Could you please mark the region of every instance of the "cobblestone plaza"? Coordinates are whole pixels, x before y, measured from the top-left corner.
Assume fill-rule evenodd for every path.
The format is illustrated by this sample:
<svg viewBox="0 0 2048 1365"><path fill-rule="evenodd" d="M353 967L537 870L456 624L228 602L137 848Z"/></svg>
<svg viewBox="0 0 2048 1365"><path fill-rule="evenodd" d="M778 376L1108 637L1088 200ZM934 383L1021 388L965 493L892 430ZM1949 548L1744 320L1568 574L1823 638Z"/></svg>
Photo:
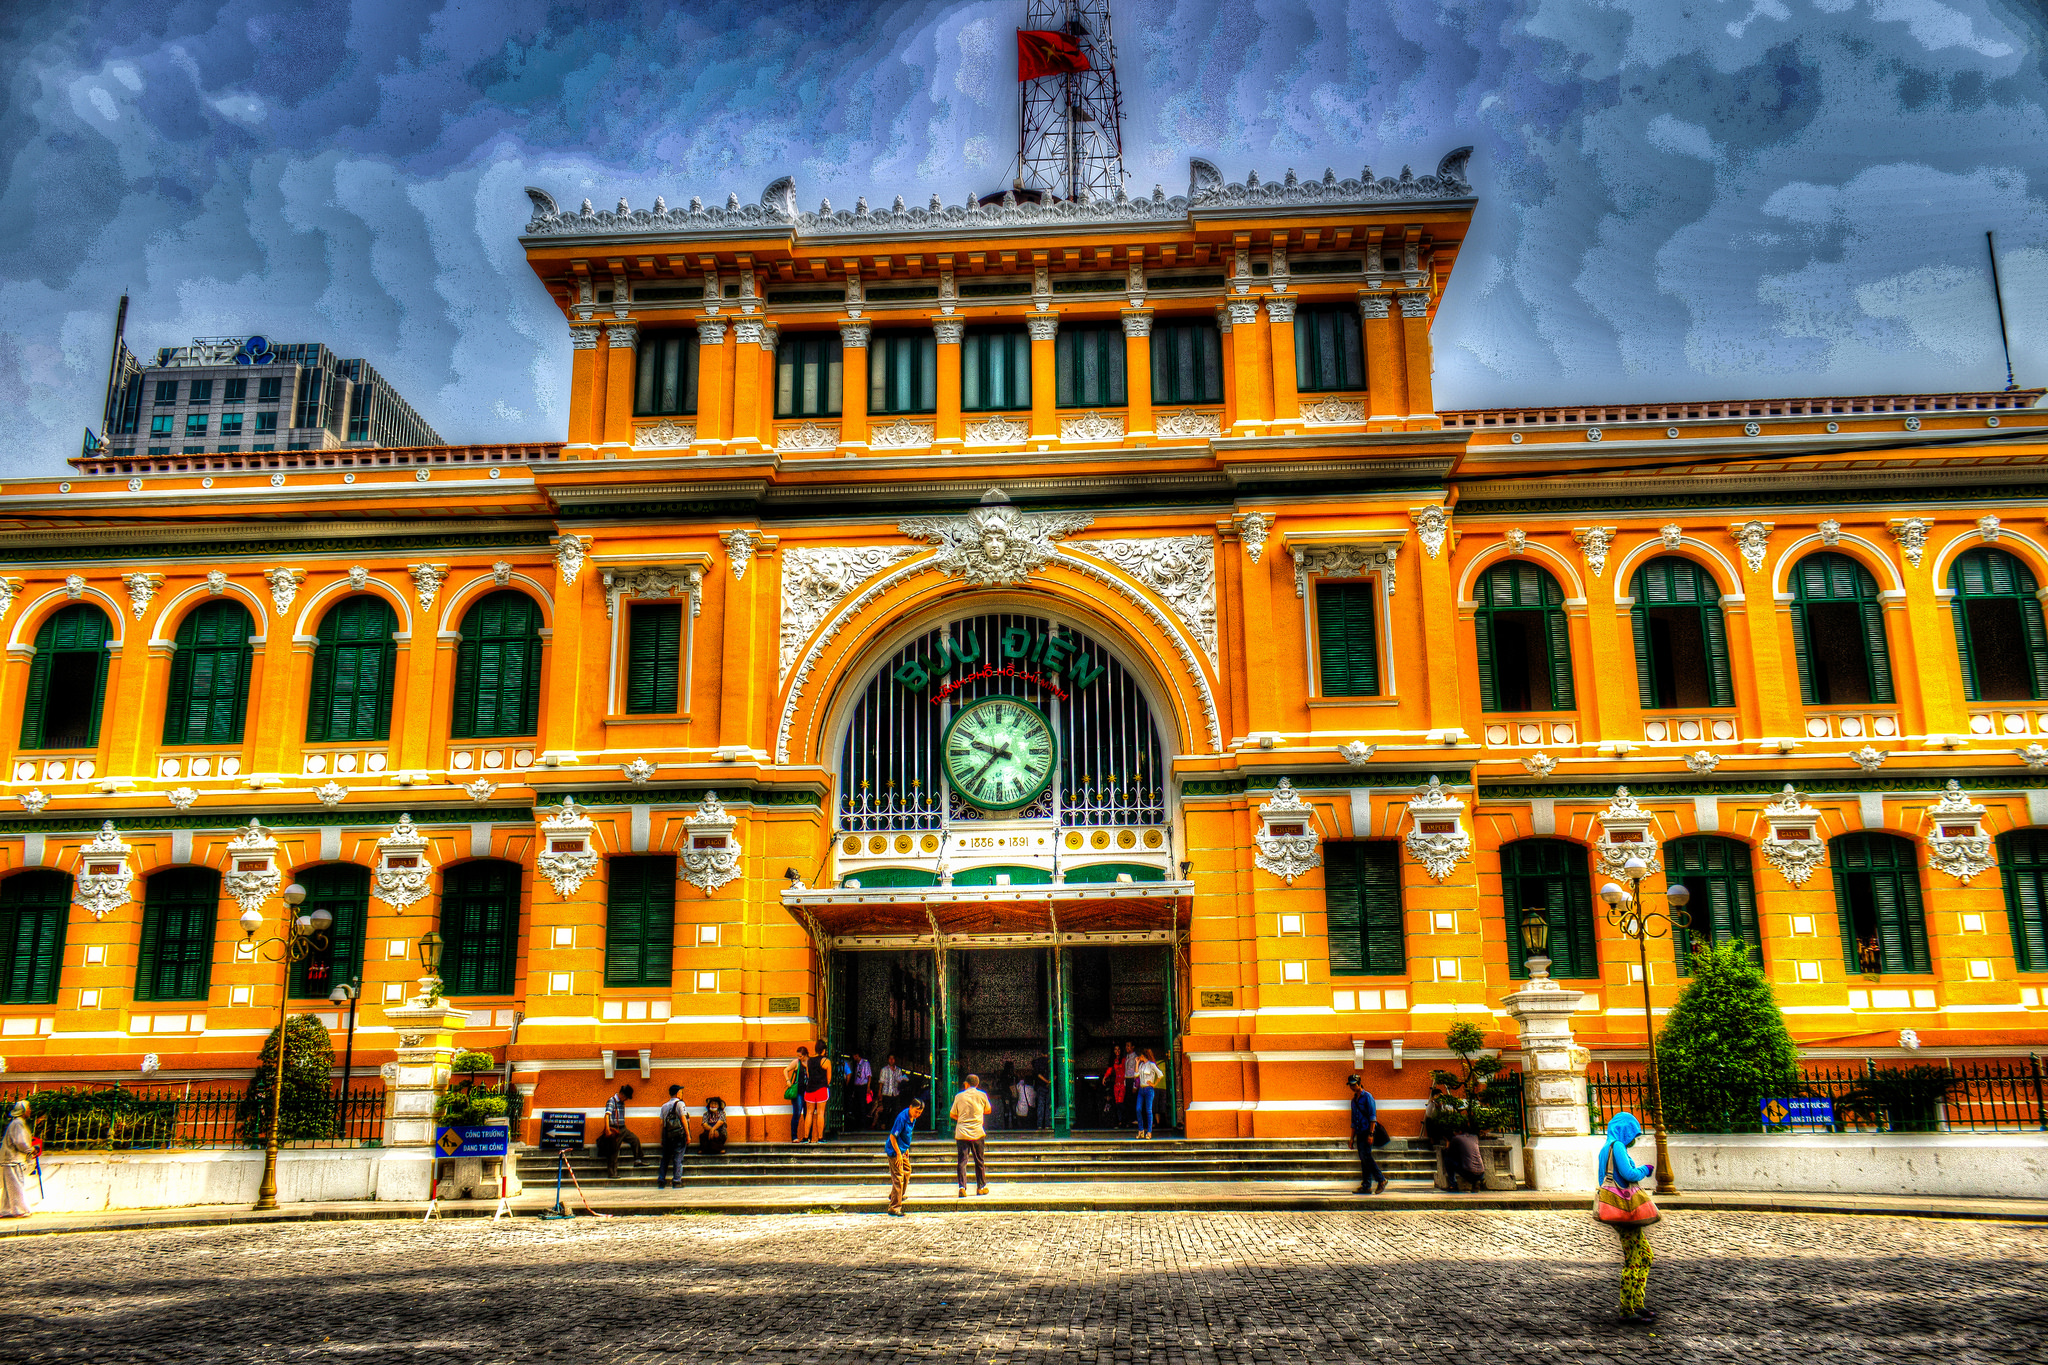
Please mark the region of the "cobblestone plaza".
<svg viewBox="0 0 2048 1365"><path fill-rule="evenodd" d="M1462 1360L2040 1361L2048 1349L2048 1228L1984 1222L1749 1214L1673 1214L1655 1231L1654 1332L1615 1321L1615 1239L1578 1213L1341 1213L1264 1215L874 1216L588 1219L563 1224L387 1221L25 1238L10 1242L9 1328L0 1341L4 1361L568 1360L821 1361L905 1358L1014 1362Z"/></svg>

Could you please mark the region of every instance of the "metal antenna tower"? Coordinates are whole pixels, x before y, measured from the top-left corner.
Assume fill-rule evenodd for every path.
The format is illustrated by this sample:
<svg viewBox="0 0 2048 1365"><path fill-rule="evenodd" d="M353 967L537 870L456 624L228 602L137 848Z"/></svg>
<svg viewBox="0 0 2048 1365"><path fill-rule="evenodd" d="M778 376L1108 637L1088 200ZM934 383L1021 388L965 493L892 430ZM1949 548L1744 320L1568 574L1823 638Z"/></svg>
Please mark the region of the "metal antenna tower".
<svg viewBox="0 0 2048 1365"><path fill-rule="evenodd" d="M1020 82L1019 190L1037 190L1045 199L1068 199L1083 202L1115 196L1122 186L1121 143L1121 99L1116 76L1109 0L1026 0L1025 30L1062 32L1072 38L1086 57L1089 69Z"/></svg>

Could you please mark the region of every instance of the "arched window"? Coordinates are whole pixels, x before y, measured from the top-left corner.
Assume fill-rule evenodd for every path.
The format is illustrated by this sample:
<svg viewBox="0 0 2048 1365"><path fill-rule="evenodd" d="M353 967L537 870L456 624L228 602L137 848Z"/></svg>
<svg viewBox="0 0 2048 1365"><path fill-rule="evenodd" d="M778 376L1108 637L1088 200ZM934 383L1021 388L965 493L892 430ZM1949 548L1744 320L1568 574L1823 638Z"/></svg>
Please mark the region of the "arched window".
<svg viewBox="0 0 2048 1365"><path fill-rule="evenodd" d="M1563 608L1564 594L1554 578L1539 566L1520 561L1497 564L1481 575L1476 586L1475 628L1482 710L1490 712L1562 711L1575 709L1568 622Z"/></svg>
<svg viewBox="0 0 2048 1365"><path fill-rule="evenodd" d="M144 907L135 995L138 1001L205 1001L209 992L221 882L220 873L201 867L167 869L149 876L145 884Z"/></svg>
<svg viewBox="0 0 2048 1365"><path fill-rule="evenodd" d="M491 593L471 606L462 619L454 690L452 735L457 738L492 738L536 735L538 727L541 665L540 608L533 599L513 589Z"/></svg>
<svg viewBox="0 0 2048 1365"><path fill-rule="evenodd" d="M1712 946L1737 939L1760 951L1761 941L1751 869L1751 849L1743 841L1712 835L1697 835L1668 841L1663 847L1662 856L1667 883L1683 883L1692 895L1687 909L1691 927L1674 929L1674 947L1680 975L1690 975L1689 963L1696 942Z"/></svg>
<svg viewBox="0 0 2048 1365"><path fill-rule="evenodd" d="M452 997L507 995L513 990L518 940L521 872L517 864L493 859L458 864L443 872L440 931L445 941L441 969L445 994Z"/></svg>
<svg viewBox="0 0 2048 1365"><path fill-rule="evenodd" d="M1950 608L1968 701L2040 700L2048 697L2048 636L2035 577L2021 561L2007 552L1987 547L1960 554L1951 571L1949 583L1954 595Z"/></svg>
<svg viewBox="0 0 2048 1365"><path fill-rule="evenodd" d="M389 739L396 652L396 617L391 605L379 596L365 594L347 598L330 609L319 623L309 695L306 738L309 743L380 741Z"/></svg>
<svg viewBox="0 0 2048 1365"><path fill-rule="evenodd" d="M370 887L370 870L354 864L326 864L294 872L292 879L305 888L308 893L297 914L306 915L325 908L333 917L327 950L313 952L292 964L290 994L293 999L328 999L336 983L359 984Z"/></svg>
<svg viewBox="0 0 2048 1365"><path fill-rule="evenodd" d="M1869 571L1850 557L1836 553L1818 553L1799 562L1792 570L1794 640L1803 699L1809 705L1891 704L1895 700L1878 585Z"/></svg>
<svg viewBox="0 0 2048 1365"><path fill-rule="evenodd" d="M24 709L21 744L22 749L89 749L97 745L100 713L111 662L106 648L112 630L106 615L95 606L79 602L51 614L37 632Z"/></svg>
<svg viewBox="0 0 2048 1365"><path fill-rule="evenodd" d="M1665 555L1640 566L1632 581L1632 622L1641 705L1646 709L1731 707L1735 705L1719 586L1705 569L1689 560Z"/></svg>
<svg viewBox="0 0 2048 1365"><path fill-rule="evenodd" d="M1908 839L1880 832L1864 831L1836 836L1828 842L1847 969L1852 973L1908 972L1927 973L1931 968L1915 845Z"/></svg>
<svg viewBox="0 0 2048 1365"><path fill-rule="evenodd" d="M254 630L248 610L237 601L226 599L207 602L186 615L176 634L166 707L163 741L166 745L205 744L236 744L242 741L253 654L250 638Z"/></svg>
<svg viewBox="0 0 2048 1365"><path fill-rule="evenodd" d="M2000 834L1996 841L2017 968L2022 971L2048 971L2048 830L2029 828Z"/></svg>
<svg viewBox="0 0 2048 1365"><path fill-rule="evenodd" d="M0 882L0 1005L52 1004L56 1002L72 889L71 876L52 870L21 871Z"/></svg>
<svg viewBox="0 0 2048 1365"><path fill-rule="evenodd" d="M1550 929L1547 951L1551 960L1550 975L1557 978L1598 978L1599 972L1587 852L1583 845L1556 839L1529 839L1506 844L1500 850L1503 902L1513 978L1528 977L1520 926L1527 910L1542 910Z"/></svg>

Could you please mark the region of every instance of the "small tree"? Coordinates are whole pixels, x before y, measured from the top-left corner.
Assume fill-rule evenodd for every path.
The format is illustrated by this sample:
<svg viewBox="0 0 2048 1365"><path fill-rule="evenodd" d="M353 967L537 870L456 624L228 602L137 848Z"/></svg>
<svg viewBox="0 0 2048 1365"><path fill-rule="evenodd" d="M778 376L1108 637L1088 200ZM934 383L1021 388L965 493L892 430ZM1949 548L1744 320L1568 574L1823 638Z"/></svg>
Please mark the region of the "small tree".
<svg viewBox="0 0 2048 1365"><path fill-rule="evenodd" d="M1727 1132L1760 1130L1759 1101L1766 1097L1798 1094L1803 1086L1796 1050L1770 984L1747 945L1738 939L1711 946L1699 943L1691 960L1692 978L1659 1034L1658 1057L1666 1126L1674 1130Z"/></svg>
<svg viewBox="0 0 2048 1365"><path fill-rule="evenodd" d="M334 1137L336 1110L332 1076L334 1061L329 1032L315 1015L290 1016L285 1025L286 1050L279 1141L316 1140ZM273 1029L266 1040L256 1075L241 1102L238 1115L241 1141L253 1146L263 1144L268 1129L278 1060L279 1030Z"/></svg>
<svg viewBox="0 0 2048 1365"><path fill-rule="evenodd" d="M1474 1024L1462 1022L1452 1026L1445 1035L1445 1046L1457 1056L1462 1066L1462 1075L1435 1068L1431 1073L1432 1083L1446 1091L1452 1103L1440 1118L1456 1131L1479 1133L1513 1126L1515 1117L1488 1095L1488 1084L1501 1070L1503 1065L1498 1056L1486 1052L1484 1032Z"/></svg>

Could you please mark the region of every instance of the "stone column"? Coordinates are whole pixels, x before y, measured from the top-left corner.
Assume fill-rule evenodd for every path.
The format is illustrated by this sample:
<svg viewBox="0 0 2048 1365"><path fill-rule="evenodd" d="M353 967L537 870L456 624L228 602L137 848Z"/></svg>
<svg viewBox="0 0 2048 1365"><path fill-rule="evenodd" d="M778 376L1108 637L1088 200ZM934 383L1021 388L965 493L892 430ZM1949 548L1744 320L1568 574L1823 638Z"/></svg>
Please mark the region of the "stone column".
<svg viewBox="0 0 2048 1365"><path fill-rule="evenodd" d="M450 1063L456 1050L455 1031L467 1025L468 1015L440 997L429 999L430 990L438 990L439 981L424 977L419 993L401 1005L385 1009L384 1016L400 1034L396 1059L388 1068L382 1156L377 1183L377 1198L382 1201L423 1202L432 1197L436 1157L434 1105L450 1079Z"/></svg>
<svg viewBox="0 0 2048 1365"><path fill-rule="evenodd" d="M1120 314L1126 341L1127 437L1141 436L1150 441L1154 433L1150 328L1152 323L1152 312L1142 309L1127 309Z"/></svg>
<svg viewBox="0 0 2048 1365"><path fill-rule="evenodd" d="M619 320L607 328L606 361L606 396L601 448L613 454L630 450L634 440L635 375L637 358L637 325Z"/></svg>
<svg viewBox="0 0 2048 1365"><path fill-rule="evenodd" d="M1030 439L1042 443L1057 439L1059 433L1056 379L1056 341L1060 315L1050 312L1027 314L1026 321L1030 341L1032 386L1030 420Z"/></svg>
<svg viewBox="0 0 2048 1365"><path fill-rule="evenodd" d="M934 426L934 449L942 453L958 453L963 446L962 379L962 348L965 320L955 317L932 318L936 349L936 384Z"/></svg>
<svg viewBox="0 0 2048 1365"><path fill-rule="evenodd" d="M1521 1033L1527 1126L1524 1157L1527 1182L1531 1188L1546 1191L1592 1190L1600 1138L1589 1134L1586 1088L1587 1050L1575 1043L1570 1020L1585 994L1543 976L1532 979L1502 1002Z"/></svg>

